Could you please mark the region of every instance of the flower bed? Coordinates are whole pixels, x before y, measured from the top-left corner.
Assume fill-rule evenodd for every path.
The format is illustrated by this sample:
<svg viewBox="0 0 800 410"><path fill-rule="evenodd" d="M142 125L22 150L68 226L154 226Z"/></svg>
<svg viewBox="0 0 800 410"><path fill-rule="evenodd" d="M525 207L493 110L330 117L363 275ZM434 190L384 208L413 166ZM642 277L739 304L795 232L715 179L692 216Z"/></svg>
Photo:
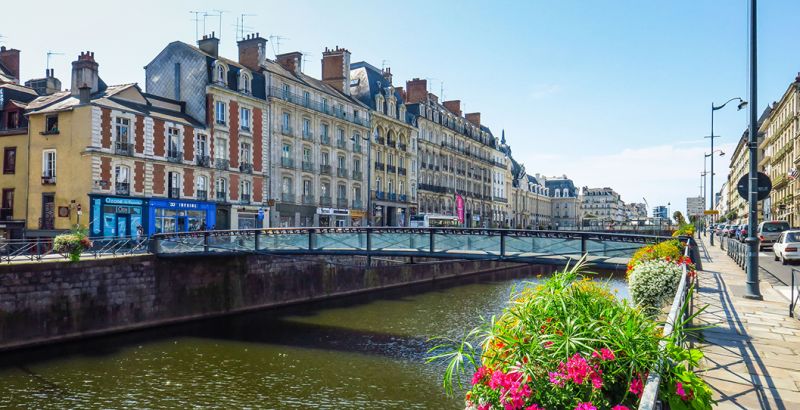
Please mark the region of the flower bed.
<svg viewBox="0 0 800 410"><path fill-rule="evenodd" d="M445 390L453 395L456 385L466 389L466 408L479 410L500 409L610 409L619 410L637 408L649 371L656 371L662 375L661 399L675 409L684 408L702 409L711 408L710 390L691 369L701 357L700 351L687 349L661 336L661 326L648 313L624 300L617 299L606 284L584 278L578 265L557 274L540 284L532 284L515 293L501 315L473 330L461 341L445 341L431 349L430 361L449 360L444 379ZM463 371L474 371L470 385L463 387L458 376ZM667 342L667 349L659 347L663 339Z"/></svg>

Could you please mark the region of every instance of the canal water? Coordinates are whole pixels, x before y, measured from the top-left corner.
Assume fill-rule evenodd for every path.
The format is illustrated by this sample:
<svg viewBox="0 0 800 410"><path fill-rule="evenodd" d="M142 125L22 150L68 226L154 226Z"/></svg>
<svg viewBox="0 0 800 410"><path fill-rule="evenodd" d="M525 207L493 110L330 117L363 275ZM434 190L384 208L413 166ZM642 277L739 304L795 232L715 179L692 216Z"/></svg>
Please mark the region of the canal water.
<svg viewBox="0 0 800 410"><path fill-rule="evenodd" d="M245 314L0 355L0 408L60 409L65 408L195 408L442 409L463 409L463 395L447 398L441 390L442 365L425 365L426 350L432 345L427 339L434 336L459 336L479 323L480 318L500 313L512 289L539 280L538 276L506 271L479 275L422 286L415 286L297 306ZM624 278L604 277L622 296L627 297ZM551 267L539 268L539 275L549 274Z"/></svg>

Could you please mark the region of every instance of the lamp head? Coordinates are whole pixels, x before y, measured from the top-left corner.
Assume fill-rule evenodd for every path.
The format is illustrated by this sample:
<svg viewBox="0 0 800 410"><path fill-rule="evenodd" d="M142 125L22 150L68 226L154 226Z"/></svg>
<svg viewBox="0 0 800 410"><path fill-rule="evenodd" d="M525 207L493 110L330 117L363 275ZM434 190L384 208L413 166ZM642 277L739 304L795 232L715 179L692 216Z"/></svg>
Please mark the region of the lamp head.
<svg viewBox="0 0 800 410"><path fill-rule="evenodd" d="M720 156L724 156L725 154L725 152L721 150L720 149L719 154Z"/></svg>
<svg viewBox="0 0 800 410"><path fill-rule="evenodd" d="M748 102L740 99L740 102L737 107L737 110L741 110L747 106L748 104Z"/></svg>

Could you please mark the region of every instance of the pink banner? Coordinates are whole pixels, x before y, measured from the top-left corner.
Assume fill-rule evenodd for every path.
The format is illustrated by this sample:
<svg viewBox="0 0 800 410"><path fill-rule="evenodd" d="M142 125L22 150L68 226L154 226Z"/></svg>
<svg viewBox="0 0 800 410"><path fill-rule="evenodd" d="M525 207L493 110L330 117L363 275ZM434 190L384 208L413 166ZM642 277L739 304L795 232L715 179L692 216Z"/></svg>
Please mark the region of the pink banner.
<svg viewBox="0 0 800 410"><path fill-rule="evenodd" d="M464 199L463 198L460 194L456 194L455 202L456 206L456 211L459 223L462 224L464 223L465 219Z"/></svg>

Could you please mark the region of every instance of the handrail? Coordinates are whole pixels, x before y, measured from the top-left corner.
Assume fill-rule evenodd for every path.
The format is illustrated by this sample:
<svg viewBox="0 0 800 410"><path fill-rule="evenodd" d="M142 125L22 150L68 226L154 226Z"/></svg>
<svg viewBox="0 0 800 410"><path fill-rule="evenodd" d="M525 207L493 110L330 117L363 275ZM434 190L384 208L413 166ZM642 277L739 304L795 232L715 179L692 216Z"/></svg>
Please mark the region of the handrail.
<svg viewBox="0 0 800 410"><path fill-rule="evenodd" d="M24 239L0 240L0 262L11 263L16 262L51 261L66 260L68 255L53 251L53 238L37 238L35 239ZM89 237L94 245L82 252L82 257L92 257L96 258L110 256L141 254L149 253L149 238L143 237Z"/></svg>
<svg viewBox="0 0 800 410"><path fill-rule="evenodd" d="M666 346L666 338L672 336L678 316L682 311L684 315L681 319L683 320L687 314L684 306L689 289L689 273L687 263L682 264L682 276L674 299L666 321L664 325L663 338L660 343L660 349L664 350ZM658 396L661 380L661 375L655 371L651 371L648 376L643 392L638 409L641 410L652 410L657 408L661 408ZM690 252L690 247L693 241L692 238L688 238L686 244L684 251L684 256L689 258ZM680 339L677 343L683 343ZM689 316L693 312L688 312Z"/></svg>

